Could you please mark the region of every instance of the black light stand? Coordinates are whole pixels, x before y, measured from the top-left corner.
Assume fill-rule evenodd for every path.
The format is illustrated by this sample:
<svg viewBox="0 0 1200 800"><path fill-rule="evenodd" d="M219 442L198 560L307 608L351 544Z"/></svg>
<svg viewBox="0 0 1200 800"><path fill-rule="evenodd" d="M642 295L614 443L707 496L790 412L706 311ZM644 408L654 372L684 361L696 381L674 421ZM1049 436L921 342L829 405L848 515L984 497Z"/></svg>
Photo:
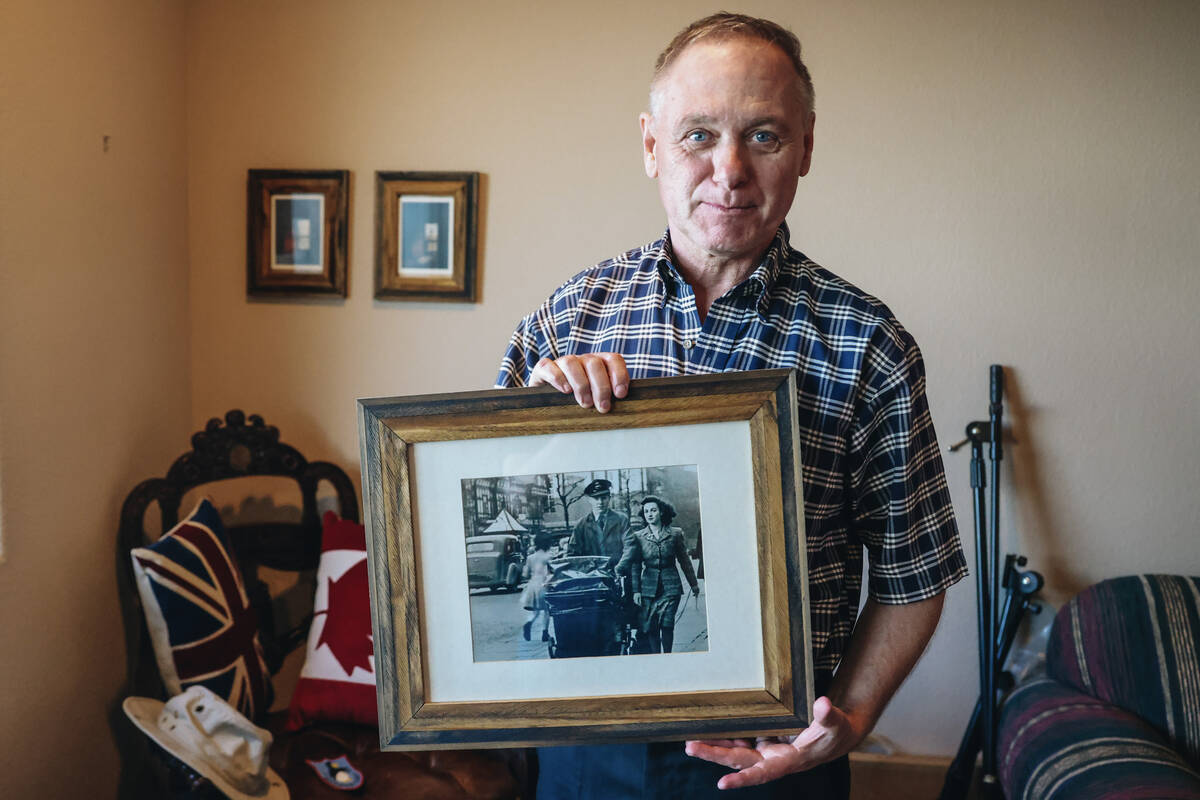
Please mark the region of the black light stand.
<svg viewBox="0 0 1200 800"><path fill-rule="evenodd" d="M1027 563L1025 557L1009 554L1006 558L1003 582L1005 599L1000 618L1000 625L994 644L996 654L995 683L998 692L1007 692L1014 681L1009 673L1002 671L1002 666L1007 658L1020 624L1026 613L1038 613L1042 607L1031 599L1043 586L1042 576L1034 571L1021 571L1016 568ZM948 769L939 800L963 800L967 797L977 758L983 747L984 724L981 718L985 707L983 699L986 695L981 694L976 703L956 756ZM996 797L1000 796L998 784L994 781L984 781L985 791Z"/></svg>
<svg viewBox="0 0 1200 800"><path fill-rule="evenodd" d="M999 567L999 551L1000 462L1002 458L1002 446L1003 430L1002 426L1004 381L1003 366L994 363L989 369L989 452L991 472L991 500L989 524L991 537L989 552L991 573L980 572L981 579L986 574L991 574L991 627L992 635L988 637L989 652L987 697L995 699L997 695L996 676L1003 666L996 656L995 637L1000 631L998 606L1001 586L1001 573ZM991 713L987 730L989 735L985 740L983 771L984 781L996 780L995 760L996 748L995 737L997 726L995 715L997 703L993 702L988 706ZM997 785L994 790L989 790L991 795L1000 797Z"/></svg>
<svg viewBox="0 0 1200 800"><path fill-rule="evenodd" d="M1024 614L1039 607L1029 599L1043 586L1042 576L1034 571L1022 572L1016 568L1027 563L1025 556L1011 555L1006 556L1003 572L999 568L999 471L1002 458L1003 368L994 364L990 368L989 421L971 421L966 428L966 438L949 448L952 452L969 443L971 447L970 476L973 498L976 551L980 694L958 752L947 773L939 800L965 800L969 788L977 754L983 751L982 777L983 796L988 799L1001 797L995 766L997 694L1001 683L1011 684L1011 676L1003 672L1003 665ZM987 514L986 487L983 448L985 442L990 445L989 454L992 475L991 514ZM1006 592L1003 609L999 606L1001 589Z"/></svg>

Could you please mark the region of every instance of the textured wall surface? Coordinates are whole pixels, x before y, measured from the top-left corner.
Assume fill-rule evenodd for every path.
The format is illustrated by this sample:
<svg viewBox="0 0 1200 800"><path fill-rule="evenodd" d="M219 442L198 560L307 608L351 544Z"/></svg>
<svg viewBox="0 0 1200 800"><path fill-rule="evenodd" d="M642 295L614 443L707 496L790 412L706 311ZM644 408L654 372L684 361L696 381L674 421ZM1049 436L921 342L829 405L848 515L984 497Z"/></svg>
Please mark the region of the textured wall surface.
<svg viewBox="0 0 1200 800"><path fill-rule="evenodd" d="M117 756L109 725L125 669L123 637L116 594L115 537L121 501L139 480L162 472L186 445L190 423L184 32L185 6L146 0L52 4L22 0L4 3L0 36L0 458L3 462L2 530L4 557L0 574L0 797L112 797L117 789Z"/></svg>

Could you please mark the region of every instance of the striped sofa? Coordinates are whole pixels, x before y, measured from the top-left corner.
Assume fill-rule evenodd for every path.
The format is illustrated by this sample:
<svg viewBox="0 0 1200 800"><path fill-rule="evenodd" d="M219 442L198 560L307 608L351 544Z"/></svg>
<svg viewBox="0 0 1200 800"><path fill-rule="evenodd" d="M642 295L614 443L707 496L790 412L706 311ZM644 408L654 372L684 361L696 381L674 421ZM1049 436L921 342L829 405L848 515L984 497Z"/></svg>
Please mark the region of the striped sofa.
<svg viewBox="0 0 1200 800"><path fill-rule="evenodd" d="M1047 649L1047 676L1021 684L1008 697L1000 713L997 755L999 778L1008 800L1200 799L1200 595L1200 578L1163 575L1140 575L1105 580L1081 592L1056 614Z"/></svg>

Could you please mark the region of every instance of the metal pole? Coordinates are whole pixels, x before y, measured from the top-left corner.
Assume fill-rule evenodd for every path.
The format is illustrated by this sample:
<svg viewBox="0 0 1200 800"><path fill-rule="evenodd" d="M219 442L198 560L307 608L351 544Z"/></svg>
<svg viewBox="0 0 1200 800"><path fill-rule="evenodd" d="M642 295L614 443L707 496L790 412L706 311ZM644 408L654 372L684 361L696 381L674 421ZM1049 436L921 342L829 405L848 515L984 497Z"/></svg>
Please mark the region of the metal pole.
<svg viewBox="0 0 1200 800"><path fill-rule="evenodd" d="M1036 572L1020 572L1015 568L1026 563L1024 556L1009 556L1001 574L999 559L999 510L1000 462L1003 456L1002 433L1004 376L1002 365L990 365L989 421L974 421L967 425L965 439L949 448L952 453L969 442L971 446L970 479L973 495L977 572L980 686L980 695L958 753L947 772L940 800L962 800L966 795L976 753L983 751L982 797L990 799L1001 797L996 767L996 737L997 695L1004 662L1022 615L1037 606L1028 598L1042 587L1042 577ZM985 441L989 442L992 477L990 515L986 507L986 481L982 447ZM1001 589L1008 595L1001 609Z"/></svg>
<svg viewBox="0 0 1200 800"><path fill-rule="evenodd" d="M991 576L986 518L986 480L982 451L984 426L980 423L973 423L967 426L967 434L971 444L971 485L973 490L976 543L979 653L980 671L980 696L982 731L982 744L985 755L984 766L984 780L990 775L986 753L992 744L994 725L994 657L993 646L994 640L993 617L991 607Z"/></svg>
<svg viewBox="0 0 1200 800"><path fill-rule="evenodd" d="M992 598L998 599L1000 595L1001 572L999 566L1000 462L1002 458L1003 368L999 365L991 365L989 370L990 382L990 394L988 435L991 472L991 500L989 524L990 530L989 565L993 568L988 578L991 582L990 593ZM995 637L999 628L998 609L994 603L990 609L989 663L989 692L985 695L988 712L985 718L985 732L983 754L983 779L985 784L996 781L995 748L996 677L999 669L995 651Z"/></svg>

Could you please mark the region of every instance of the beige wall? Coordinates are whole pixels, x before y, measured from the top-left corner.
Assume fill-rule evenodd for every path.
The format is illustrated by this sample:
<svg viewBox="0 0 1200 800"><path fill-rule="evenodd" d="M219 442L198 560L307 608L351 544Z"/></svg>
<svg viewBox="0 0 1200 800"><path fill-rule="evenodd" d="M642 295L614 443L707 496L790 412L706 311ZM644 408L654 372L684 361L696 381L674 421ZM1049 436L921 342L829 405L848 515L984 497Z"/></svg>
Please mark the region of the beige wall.
<svg viewBox="0 0 1200 800"><path fill-rule="evenodd" d="M60 4L23 0L5 3L0 32L0 399L4 563L0 564L0 796L15 798L114 797L118 764L107 718L124 675L123 641L115 585L115 534L122 498L140 479L163 471L186 444L190 419L187 301L184 7L178 3L138 0Z"/></svg>
<svg viewBox="0 0 1200 800"><path fill-rule="evenodd" d="M652 184L641 173L636 126L652 56L679 26L713 8L679 0L645 3L403 4L385 2L79 3L70 16L23 1L3 24L0 321L0 423L6 563L0 566L1 793L30 770L56 787L116 770L102 713L121 676L110 544L121 495L184 448L189 430L234 406L264 415L294 446L357 472L354 398L490 386L502 346L516 320L575 270L660 234L665 222ZM1197 270L1200 163L1193 150L1200 133L1200 10L1192 3L1021 2L1002 9L980 2L778 2L739 6L787 22L802 36L818 89L817 155L790 217L796 244L817 260L887 300L925 348L934 416L947 444L986 409L986 364L1010 364L1014 431L1004 501L1004 547L1024 551L1048 577L1056 599L1101 576L1143 570L1200 573L1195 543L1198 373L1184 361L1200 344ZM481 304L377 303L371 300L375 169L477 170L485 174ZM350 296L346 301L248 302L244 294L245 171L252 167L352 169ZM880 730L908 752L952 753L974 698L973 586L956 587L930 653L886 715ZM963 454L947 457L952 489L969 550L970 498ZM74 754L70 770L47 762L52 746Z"/></svg>

